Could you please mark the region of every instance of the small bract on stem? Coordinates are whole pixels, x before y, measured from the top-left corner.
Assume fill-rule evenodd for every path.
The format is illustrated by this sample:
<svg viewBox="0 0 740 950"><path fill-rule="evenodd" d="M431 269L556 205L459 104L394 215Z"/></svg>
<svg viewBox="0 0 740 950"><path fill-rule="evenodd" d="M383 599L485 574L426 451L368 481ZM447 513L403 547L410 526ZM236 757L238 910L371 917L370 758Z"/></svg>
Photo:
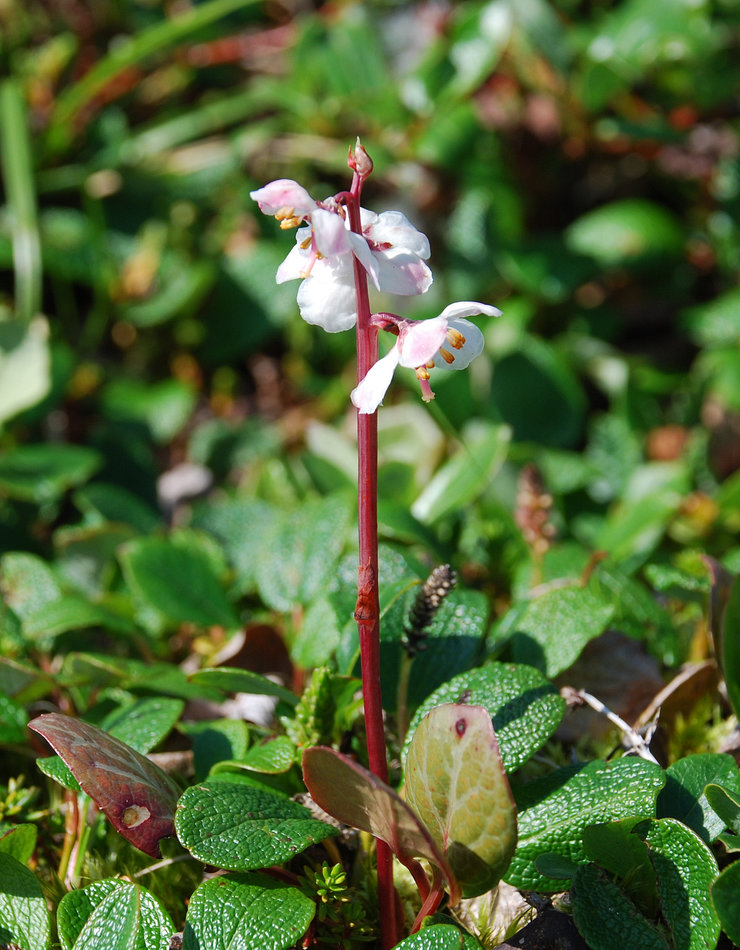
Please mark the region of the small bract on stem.
<svg viewBox="0 0 740 950"><path fill-rule="evenodd" d="M496 316L501 312L490 305L467 301L450 304L431 320L409 320L390 312L371 313L368 282L385 294L408 296L426 293L434 279L426 261L430 255L429 241L397 210L376 214L361 207L362 187L374 167L359 139L347 158L353 177L350 189L318 202L296 181L281 179L251 193L264 213L276 216L282 228L297 227L296 243L277 271L277 282L300 279L296 302L303 319L332 333L356 327L357 385L350 397L357 410L358 464L358 532L359 552L358 595L355 613L359 633L369 769L384 782L389 781L380 684L380 639L378 578L377 463L377 412L398 366L414 369L425 403L434 398L429 376L432 370L463 369L483 350L483 334L465 318L477 314ZM377 840L378 887L382 948L390 950L399 940L399 906L393 885L391 849L384 841ZM398 338L389 353L378 360L378 330L392 332ZM420 888L426 908L439 903L442 885L435 880L430 898L429 888Z"/></svg>

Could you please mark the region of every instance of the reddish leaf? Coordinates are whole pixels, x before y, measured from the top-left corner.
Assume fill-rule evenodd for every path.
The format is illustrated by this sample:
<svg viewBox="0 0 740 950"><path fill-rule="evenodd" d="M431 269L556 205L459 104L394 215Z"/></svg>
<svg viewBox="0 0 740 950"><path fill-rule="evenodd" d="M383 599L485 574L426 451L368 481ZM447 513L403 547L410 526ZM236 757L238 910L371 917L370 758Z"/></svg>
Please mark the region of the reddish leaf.
<svg viewBox="0 0 740 950"><path fill-rule="evenodd" d="M406 864L413 858L422 857L441 870L448 883L453 904L460 898L459 887L446 859L428 831L409 807L389 786L360 765L330 748L318 746L307 749L303 755L303 771L305 783L314 801L330 815L347 825L366 831L386 842L401 862Z"/></svg>
<svg viewBox="0 0 740 950"><path fill-rule="evenodd" d="M140 850L153 857L160 857L159 840L174 834L174 816L179 790L166 773L148 759L127 745L91 724L62 714L51 713L39 716L29 724L29 728L42 735L68 766L82 788L105 814L119 833Z"/></svg>

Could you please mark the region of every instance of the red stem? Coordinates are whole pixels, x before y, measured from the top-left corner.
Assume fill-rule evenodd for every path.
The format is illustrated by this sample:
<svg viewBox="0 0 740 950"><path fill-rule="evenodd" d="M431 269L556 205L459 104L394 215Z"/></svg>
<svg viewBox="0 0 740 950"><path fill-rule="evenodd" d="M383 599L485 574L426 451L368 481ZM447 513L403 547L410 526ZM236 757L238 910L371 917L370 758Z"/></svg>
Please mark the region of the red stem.
<svg viewBox="0 0 740 950"><path fill-rule="evenodd" d="M358 597L355 615L359 633L367 747L370 770L384 782L389 782L380 685L380 644L378 574L377 489L377 414L357 414L358 452L358 491L359 561ZM357 382L362 380L378 357L377 330L370 325L371 316L366 272L358 260L353 258L357 311ZM382 950L391 950L398 941L395 889L393 883L392 853L385 842L377 840L378 893ZM362 179L355 171L351 190L346 201L351 231L361 235L360 198Z"/></svg>

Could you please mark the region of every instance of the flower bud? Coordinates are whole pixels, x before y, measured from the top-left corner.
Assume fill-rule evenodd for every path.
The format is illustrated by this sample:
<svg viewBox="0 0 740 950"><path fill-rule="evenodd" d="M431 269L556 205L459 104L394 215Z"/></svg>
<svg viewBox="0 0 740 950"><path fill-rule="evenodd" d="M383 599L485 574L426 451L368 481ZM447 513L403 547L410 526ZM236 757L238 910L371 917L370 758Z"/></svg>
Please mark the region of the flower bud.
<svg viewBox="0 0 740 950"><path fill-rule="evenodd" d="M349 150L348 165L363 181L373 172L373 162L358 137L355 148Z"/></svg>

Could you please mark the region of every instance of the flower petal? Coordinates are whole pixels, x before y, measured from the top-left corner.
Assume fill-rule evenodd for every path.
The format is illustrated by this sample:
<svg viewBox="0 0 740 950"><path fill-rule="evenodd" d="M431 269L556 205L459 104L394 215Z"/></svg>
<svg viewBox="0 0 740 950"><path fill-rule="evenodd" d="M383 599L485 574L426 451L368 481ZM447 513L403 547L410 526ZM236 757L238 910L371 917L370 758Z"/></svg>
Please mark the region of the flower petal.
<svg viewBox="0 0 740 950"><path fill-rule="evenodd" d="M398 344L396 344L385 356L377 361L370 369L364 378L351 393L350 398L361 414L370 414L376 411L383 399L391 382L395 370L399 362Z"/></svg>
<svg viewBox="0 0 740 950"><path fill-rule="evenodd" d="M489 316L500 316L502 312L498 308L477 302L469 301L463 301L454 303L449 305L441 312L440 316L446 318L449 322L455 318L471 316L477 314L481 314Z"/></svg>
<svg viewBox="0 0 740 950"><path fill-rule="evenodd" d="M374 220L368 221L367 228L363 219L363 226L369 239L378 244L390 244L394 247L420 258L427 259L430 255L430 245L427 237L413 226L403 213L396 211L386 211L376 216Z"/></svg>
<svg viewBox="0 0 740 950"><path fill-rule="evenodd" d="M433 276L431 270L419 257L399 248L393 248L386 250L372 250L372 255L376 262L376 268L378 276L377 285L379 289L387 293L407 296L420 294L426 292L433 282Z"/></svg>
<svg viewBox="0 0 740 950"><path fill-rule="evenodd" d="M464 339L463 345L457 349L446 339L441 347L449 355L453 357L453 362L448 362L438 351L433 358L435 368L454 370L465 369L476 356L480 355L484 347L484 338L482 333L476 325L462 318L449 321L448 330L455 331L461 334Z"/></svg>
<svg viewBox="0 0 740 950"><path fill-rule="evenodd" d="M326 260L316 261L310 276L301 282L296 296L301 316L308 323L319 326L329 332L338 332L352 328L356 321L356 303L354 285L351 279L346 280L346 268L333 266ZM334 261L341 260L334 257Z"/></svg>
<svg viewBox="0 0 740 950"><path fill-rule="evenodd" d="M316 203L307 191L295 181L287 179L281 179L272 182L257 190L250 192L250 196L256 201L263 213L273 215L286 208L292 210L297 217L305 217L316 210Z"/></svg>
<svg viewBox="0 0 740 950"><path fill-rule="evenodd" d="M351 243L352 249L354 254L366 270L377 289L383 289L379 283L378 268L378 263L365 238L352 232L347 231L347 237Z"/></svg>
<svg viewBox="0 0 740 950"><path fill-rule="evenodd" d="M313 234L318 251L325 257L338 256L348 253L352 248L344 220L340 215L323 209L316 209L312 215Z"/></svg>
<svg viewBox="0 0 740 950"><path fill-rule="evenodd" d="M447 322L442 316L427 320L410 322L406 327L401 326L398 344L400 355L399 361L402 366L414 368L424 365L434 357L445 340L447 328Z"/></svg>
<svg viewBox="0 0 740 950"><path fill-rule="evenodd" d="M302 278L310 263L311 257L310 250L301 248L297 243L289 253L280 265L276 273L276 283L280 284L293 279Z"/></svg>

